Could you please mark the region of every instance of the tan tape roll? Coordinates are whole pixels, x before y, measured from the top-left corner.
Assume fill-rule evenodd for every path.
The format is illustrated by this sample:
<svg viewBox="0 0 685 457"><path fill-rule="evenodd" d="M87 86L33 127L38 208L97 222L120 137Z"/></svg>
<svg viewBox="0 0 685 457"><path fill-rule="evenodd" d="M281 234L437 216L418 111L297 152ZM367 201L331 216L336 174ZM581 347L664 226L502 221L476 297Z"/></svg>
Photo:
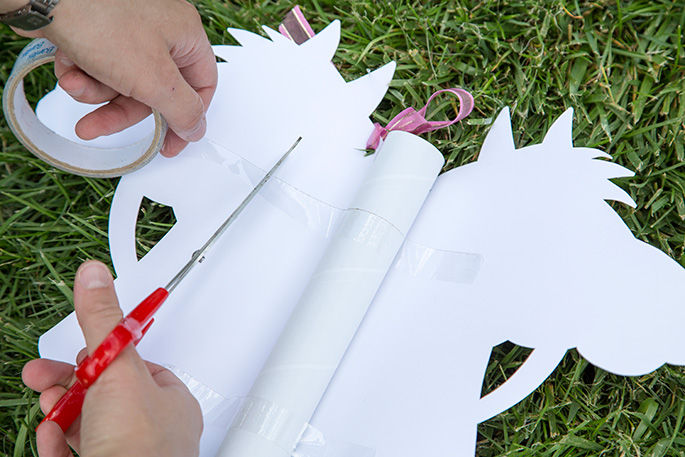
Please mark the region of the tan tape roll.
<svg viewBox="0 0 685 457"><path fill-rule="evenodd" d="M153 110L155 129L150 135L138 142L125 147L115 148L98 148L75 143L59 135L42 124L29 104L24 93L23 78L32 70L42 65L53 61L57 47L44 38L33 41L22 50L6 83L2 101L4 114L10 128L22 144L37 157L59 169L78 175L93 177L117 177L137 170L152 160L161 149L167 130L167 123L159 113Z"/></svg>

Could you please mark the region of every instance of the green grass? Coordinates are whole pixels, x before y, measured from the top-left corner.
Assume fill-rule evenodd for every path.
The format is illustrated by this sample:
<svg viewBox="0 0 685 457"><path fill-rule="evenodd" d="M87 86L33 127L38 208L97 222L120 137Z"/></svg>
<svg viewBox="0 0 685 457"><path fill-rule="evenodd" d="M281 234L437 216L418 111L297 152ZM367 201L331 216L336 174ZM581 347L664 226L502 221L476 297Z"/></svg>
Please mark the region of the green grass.
<svg viewBox="0 0 685 457"><path fill-rule="evenodd" d="M685 229L685 56L684 45L685 2L656 1L604 2L539 1L483 2L433 1L428 2L310 1L300 2L315 31L334 19L342 20L342 42L334 61L346 79L353 79L393 59L399 66L388 95L373 119L384 123L406 106L420 107L436 89L459 86L472 90L477 109L464 123L426 135L447 156L446 170L475 160L491 119L503 106L511 106L517 146L540 142L551 122L569 106L575 109L574 138L576 146L598 147L612 154L615 161L637 172L635 178L617 181L639 203L636 211L621 205L614 206L638 238L657 246L685 266ZM23 387L19 375L24 362L36 356L37 337L72 310L70 288L78 265L89 257L109 262L106 234L108 211L116 181L80 178L51 169L25 151L1 120L0 127L0 454L9 456L36 455L33 430L41 416L37 407L37 396ZM553 374L530 398L479 427L478 455L555 456L675 456L685 454L685 435L683 431L685 371L678 367L664 367L649 375L632 378L617 377L591 366L572 350ZM286 2L227 2L196 0L212 43L234 43L223 31L228 26L258 31L261 23L275 27L293 4ZM504 381L520 364L526 351L509 344L495 349L486 380L486 391ZM19 50L27 43L4 27L0 29L0 83L4 83ZM144 253L166 228L150 222L150 210L142 221L140 253ZM55 83L48 73L33 74L27 84L34 101ZM452 114L451 99L445 98L431 112L436 120Z"/></svg>

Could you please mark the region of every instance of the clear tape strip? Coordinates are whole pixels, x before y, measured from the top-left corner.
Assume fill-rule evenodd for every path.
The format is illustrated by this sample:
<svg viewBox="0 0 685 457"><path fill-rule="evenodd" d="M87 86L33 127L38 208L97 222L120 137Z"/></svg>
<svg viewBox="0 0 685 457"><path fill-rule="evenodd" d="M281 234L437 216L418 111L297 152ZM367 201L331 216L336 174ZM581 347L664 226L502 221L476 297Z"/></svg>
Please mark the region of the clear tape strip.
<svg viewBox="0 0 685 457"><path fill-rule="evenodd" d="M403 235L398 229L385 219L364 209L351 208L344 212L340 222L339 229L334 236L347 238L356 243L369 249L379 253L384 252L388 248L395 249L402 241Z"/></svg>
<svg viewBox="0 0 685 457"><path fill-rule="evenodd" d="M395 269L416 278L465 284L473 284L485 260L482 254L449 251L434 249L411 240L406 240L395 262Z"/></svg>
<svg viewBox="0 0 685 457"><path fill-rule="evenodd" d="M245 397L240 408L232 423L230 428L242 429L276 445L287 452L295 448L306 428L307 424L292 413L279 405L261 398L251 397Z"/></svg>
<svg viewBox="0 0 685 457"><path fill-rule="evenodd" d="M301 191L276 177L263 188L260 194L267 201L295 221L322 236L331 238L340 224L354 224L359 226L349 233L356 233L354 241L359 243L379 247L381 242L397 230L377 215L357 209L344 210L333 206ZM470 284L474 282L483 263L483 255L476 253L468 253L436 249L407 238L396 260L394 268L410 276L421 279ZM260 180L265 171L237 153L216 143L209 141L215 150L203 150L201 158L220 164L253 186Z"/></svg>
<svg viewBox="0 0 685 457"><path fill-rule="evenodd" d="M262 196L268 201L292 219L327 238L332 236L346 211L327 204L315 198L276 178L266 185L262 191Z"/></svg>
<svg viewBox="0 0 685 457"><path fill-rule="evenodd" d="M164 365L186 385L191 393L198 401L202 411L205 428L219 428L226 431L230 427L240 428L251 432L286 449L295 447L292 457L374 457L376 453L373 449L326 436L316 428L295 418L294 415L277 405L262 399L250 397L242 397L226 398L175 366ZM290 436L299 436L298 440L293 444Z"/></svg>
<svg viewBox="0 0 685 457"><path fill-rule="evenodd" d="M292 219L310 230L327 238L332 236L346 211L328 204L300 190L277 177L273 177L260 191L260 196ZM262 178L266 171L245 158L243 154L238 153L210 140L205 140L214 150L205 148L195 155L199 158L211 161L228 168L232 173L252 186L256 185Z"/></svg>

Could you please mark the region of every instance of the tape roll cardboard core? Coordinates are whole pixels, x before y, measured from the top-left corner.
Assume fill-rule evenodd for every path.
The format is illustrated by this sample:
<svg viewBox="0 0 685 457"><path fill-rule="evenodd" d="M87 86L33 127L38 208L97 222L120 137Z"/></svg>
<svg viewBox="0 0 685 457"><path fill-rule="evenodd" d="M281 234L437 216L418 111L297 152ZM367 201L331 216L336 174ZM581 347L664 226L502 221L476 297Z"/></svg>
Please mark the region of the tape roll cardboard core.
<svg viewBox="0 0 685 457"><path fill-rule="evenodd" d="M26 75L36 68L54 60L57 47L44 38L33 41L21 51L5 86L2 101L4 114L10 128L19 140L28 150L41 159L57 168L77 175L93 177L117 177L137 170L152 160L161 149L167 130L167 123L158 112L153 110L155 131L140 141L125 147L113 148L99 148L75 143L59 135L40 122L27 100L24 91L23 80Z"/></svg>

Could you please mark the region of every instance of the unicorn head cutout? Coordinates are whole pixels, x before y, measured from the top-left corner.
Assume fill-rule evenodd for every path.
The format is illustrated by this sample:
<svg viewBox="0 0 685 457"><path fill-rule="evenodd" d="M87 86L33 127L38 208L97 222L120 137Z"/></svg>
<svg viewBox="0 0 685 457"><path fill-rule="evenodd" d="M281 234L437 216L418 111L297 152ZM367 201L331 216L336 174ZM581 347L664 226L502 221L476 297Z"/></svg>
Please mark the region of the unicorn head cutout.
<svg viewBox="0 0 685 457"><path fill-rule="evenodd" d="M313 422L323 430L337 430L341 438L380 450L377 456L444 455L466 456L474 454L477 424L505 410L526 397L551 374L568 349L575 348L592 363L616 374L640 376L666 363L685 365L685 338L680 330L685 313L681 290L685 280L685 269L661 251L635 238L606 200L615 200L634 206L633 200L609 178L633 176L631 171L604 159L609 155L594 149L572 147L572 110L566 111L551 127L542 144L515 149L508 108L494 122L476 162L447 172L439 178L406 240L425 247L423 261L430 263L431 257L482 256L483 262L473 283L414 277L402 269L391 270ZM519 370L497 389L481 398L483 379L492 347L508 340L534 350ZM442 268L459 266L450 260ZM335 417L345 410L346 418Z"/></svg>

